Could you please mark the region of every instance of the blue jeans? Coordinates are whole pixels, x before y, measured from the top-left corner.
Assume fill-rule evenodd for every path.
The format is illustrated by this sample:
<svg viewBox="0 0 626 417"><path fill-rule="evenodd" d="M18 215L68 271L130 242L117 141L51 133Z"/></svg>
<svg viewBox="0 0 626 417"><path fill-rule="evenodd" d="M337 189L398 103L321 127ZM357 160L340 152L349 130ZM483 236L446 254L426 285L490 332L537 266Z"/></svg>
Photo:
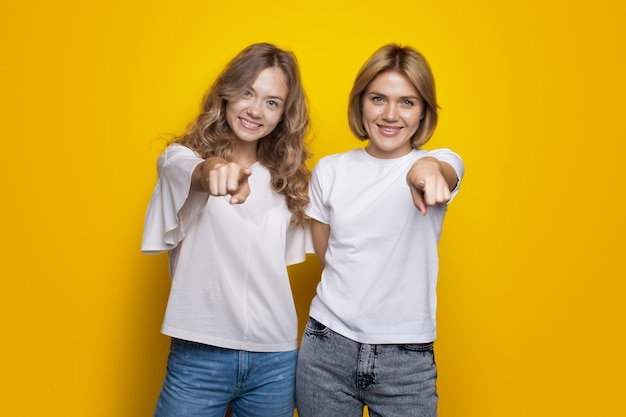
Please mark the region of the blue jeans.
<svg viewBox="0 0 626 417"><path fill-rule="evenodd" d="M165 380L157 403L155 417L223 417L230 403L232 417L293 417L295 373L298 351L262 353L226 349L172 338Z"/></svg>
<svg viewBox="0 0 626 417"><path fill-rule="evenodd" d="M296 403L299 417L327 417L331 416L352 417L362 417L364 405L367 405L371 417L437 417L438 396L436 389L437 370L434 358L433 343L417 344L390 344L374 345L359 343L342 336L310 317L305 330L299 353L296 383Z"/></svg>

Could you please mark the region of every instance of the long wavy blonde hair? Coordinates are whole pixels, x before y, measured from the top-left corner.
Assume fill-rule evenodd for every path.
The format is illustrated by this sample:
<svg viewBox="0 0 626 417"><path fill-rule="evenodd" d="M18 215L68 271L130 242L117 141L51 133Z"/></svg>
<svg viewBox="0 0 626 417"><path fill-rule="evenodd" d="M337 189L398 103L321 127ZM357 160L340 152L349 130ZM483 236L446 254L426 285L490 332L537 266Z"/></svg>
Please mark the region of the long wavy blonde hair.
<svg viewBox="0 0 626 417"><path fill-rule="evenodd" d="M239 98L263 69L274 67L279 68L286 78L288 90L282 119L273 131L258 142L257 153L258 161L271 172L271 188L286 197L287 205L292 214L292 223L304 224L304 209L308 203L307 187L310 173L304 162L311 157L304 140L308 132L309 120L306 97L302 85L296 58L294 54L267 43L252 44L240 52L225 68L205 95L200 113L184 134L175 141L194 150L203 158L214 156L231 161L234 153L232 138L232 131L226 120L226 105L229 100Z"/></svg>

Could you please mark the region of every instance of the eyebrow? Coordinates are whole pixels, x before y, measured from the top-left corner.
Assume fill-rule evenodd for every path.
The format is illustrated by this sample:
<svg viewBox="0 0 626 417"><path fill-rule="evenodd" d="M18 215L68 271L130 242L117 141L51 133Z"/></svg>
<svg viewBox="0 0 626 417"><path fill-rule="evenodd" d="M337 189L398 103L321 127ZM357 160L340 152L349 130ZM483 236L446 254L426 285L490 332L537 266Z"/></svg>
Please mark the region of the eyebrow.
<svg viewBox="0 0 626 417"><path fill-rule="evenodd" d="M270 95L272 96L265 97L266 99L279 100L283 102L287 101L285 99L284 97L278 96ZM248 85L246 89L251 91L255 93L255 94L257 93L255 89L254 89L252 85Z"/></svg>
<svg viewBox="0 0 626 417"><path fill-rule="evenodd" d="M279 96L269 96L266 98L270 99L283 101L284 103L285 99L283 97Z"/></svg>
<svg viewBox="0 0 626 417"><path fill-rule="evenodd" d="M373 95L387 98L388 96L385 94L380 93L375 91L370 91L365 94L369 95ZM412 95L409 95L405 96L401 96L400 99L412 99L419 100L420 98L420 97Z"/></svg>

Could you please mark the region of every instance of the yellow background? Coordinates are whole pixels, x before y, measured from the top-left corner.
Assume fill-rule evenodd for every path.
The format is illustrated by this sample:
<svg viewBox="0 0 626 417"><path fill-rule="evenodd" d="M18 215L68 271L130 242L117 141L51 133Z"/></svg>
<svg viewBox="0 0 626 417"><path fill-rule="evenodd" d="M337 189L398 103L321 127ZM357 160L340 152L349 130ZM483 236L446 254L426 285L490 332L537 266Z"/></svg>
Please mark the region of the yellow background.
<svg viewBox="0 0 626 417"><path fill-rule="evenodd" d="M181 131L196 114L203 92L229 59L246 45L264 40L296 52L311 105L313 164L320 156L360 146L349 132L346 119L347 95L358 68L378 46L393 41L414 46L424 53L434 70L442 112L440 127L426 148L449 147L463 155L467 170L461 192L449 210L440 247L442 263L439 290L439 338L436 346L441 417L625 416L626 367L623 179L624 175L626 71L623 2L606 0L582 3L556 0L500 1L337 1L142 1L96 1L4 2L0 14L1 106L2 288L0 292L2 380L0 414L15 416L150 416L164 375L168 341L159 331L169 286L165 256L148 257L139 253L144 213L156 179L155 162L168 137ZM294 291L302 324L320 272L314 257L292 269Z"/></svg>

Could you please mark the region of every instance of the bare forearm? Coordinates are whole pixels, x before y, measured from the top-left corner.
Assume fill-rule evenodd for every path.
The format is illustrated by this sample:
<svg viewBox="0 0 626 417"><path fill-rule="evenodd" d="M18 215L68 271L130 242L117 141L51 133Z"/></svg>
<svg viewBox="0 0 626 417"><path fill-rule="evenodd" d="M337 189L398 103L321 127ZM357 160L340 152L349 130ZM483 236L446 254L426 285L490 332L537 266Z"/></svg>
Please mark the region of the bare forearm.
<svg viewBox="0 0 626 417"><path fill-rule="evenodd" d="M452 166L446 162L440 161L441 172L445 179L451 192L454 189L458 182L458 177L456 172Z"/></svg>
<svg viewBox="0 0 626 417"><path fill-rule="evenodd" d="M206 159L197 165L192 173L191 180L190 190L198 192L205 192L202 184L203 178L202 171L203 173L204 164L206 163Z"/></svg>
<svg viewBox="0 0 626 417"><path fill-rule="evenodd" d="M316 220L312 220L311 225L311 229L313 241L313 246L323 270L325 266L325 255L328 245L328 241L330 233L330 226L326 224L320 222Z"/></svg>
<svg viewBox="0 0 626 417"><path fill-rule="evenodd" d="M445 161L441 161L433 157L428 156L421 159L420 162L429 162L434 164L437 168L445 180L448 185L449 190L451 191L455 188L458 181L457 173L451 165Z"/></svg>

